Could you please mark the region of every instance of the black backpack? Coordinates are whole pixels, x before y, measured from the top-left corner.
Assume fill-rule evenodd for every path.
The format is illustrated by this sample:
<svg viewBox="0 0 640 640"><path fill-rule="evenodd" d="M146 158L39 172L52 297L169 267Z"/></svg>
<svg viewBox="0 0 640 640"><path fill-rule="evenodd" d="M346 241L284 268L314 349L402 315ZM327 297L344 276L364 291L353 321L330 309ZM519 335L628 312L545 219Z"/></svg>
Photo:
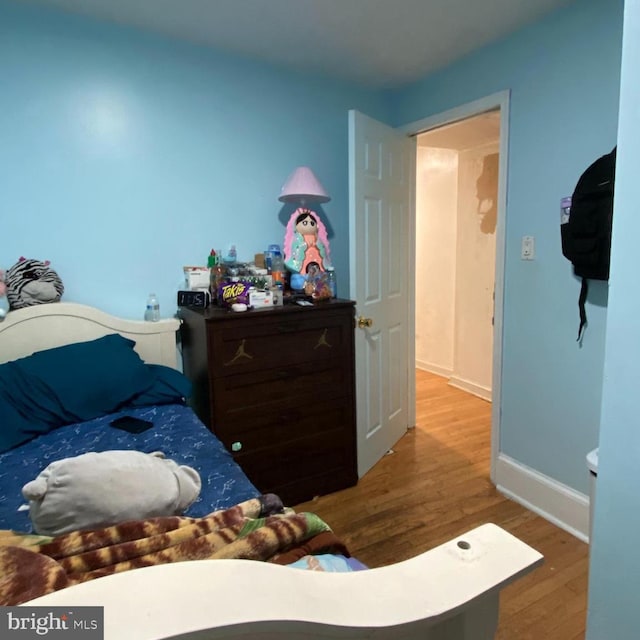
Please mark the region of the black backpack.
<svg viewBox="0 0 640 640"><path fill-rule="evenodd" d="M609 280L609 272L615 174L616 147L611 152L600 157L588 167L580 177L572 194L570 208L564 210L561 222L561 238L563 255L572 262L575 275L582 278L582 282L579 303L580 322L578 336L579 341L587 321L585 307L588 290L588 279Z"/></svg>

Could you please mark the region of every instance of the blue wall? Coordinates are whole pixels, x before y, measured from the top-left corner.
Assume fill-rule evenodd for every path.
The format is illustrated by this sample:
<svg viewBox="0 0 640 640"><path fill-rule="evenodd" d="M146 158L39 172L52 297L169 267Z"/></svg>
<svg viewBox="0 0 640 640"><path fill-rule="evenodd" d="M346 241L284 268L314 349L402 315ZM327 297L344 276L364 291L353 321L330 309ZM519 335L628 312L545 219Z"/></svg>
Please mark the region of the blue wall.
<svg viewBox="0 0 640 640"><path fill-rule="evenodd" d="M354 108L401 126L504 89L511 89L511 108L503 356L502 450L517 460L583 492L588 492L584 455L597 444L601 404L600 463L590 585L588 640L637 638L635 607L640 586L640 556L633 545L640 526L640 508L636 483L640 445L635 384L640 342L637 326L636 269L639 185L633 167L640 166L640 130L636 116L640 95L634 75L640 61L639 45L626 38L620 113L620 137L609 311L606 285L593 287L588 309L590 323L582 347L576 345L578 283L559 250L559 198L570 193L583 167L616 142L623 0L582 0L406 89L379 94L332 81L308 78L136 31L0 0L0 267L9 267L21 255L50 259L66 283L65 299L93 304L119 315L140 318L147 293L154 288L160 296L164 316L173 314L182 265L201 262L211 248L236 243L243 259L282 239L287 213L276 200L280 187L295 165L310 164L334 198L321 209L332 232L332 250L344 284L348 268L347 109ZM520 236L535 235L537 260L525 263L519 260ZM626 2L626 30L640 31L640 8L635 0Z"/></svg>
<svg viewBox="0 0 640 640"><path fill-rule="evenodd" d="M613 148L616 141L623 0L581 0L537 23L482 50L439 73L394 94L392 120L398 127L506 89L511 89L506 237L501 450L513 459L582 492L589 492L585 454L597 445L603 371L607 289L606 283L592 284L587 309L589 324L582 346L577 344L579 283L561 252L559 225L560 198L571 193L582 170L597 157ZM520 245L523 234L536 236L536 260L530 263L520 260Z"/></svg>
<svg viewBox="0 0 640 640"><path fill-rule="evenodd" d="M383 95L329 80L309 78L130 29L100 24L91 20L0 0L0 214L0 267L9 268L21 255L50 260L66 284L65 300L95 305L118 315L141 319L148 292L158 293L163 317L174 314L184 265L205 263L209 251L236 243L240 259L250 259L272 242L282 243L289 212L277 200L282 184L297 165L310 165L333 199L318 209L327 225L338 276L339 294L348 295L348 109L356 108L383 120L387 115Z"/></svg>
<svg viewBox="0 0 640 640"><path fill-rule="evenodd" d="M638 255L640 183L637 176L640 163L640 122L638 118L640 47L637 35L640 31L640 3L635 0L625 3L619 126L609 303L606 338L606 350L596 507L591 555L588 640L635 640L639 637L638 608L640 589L640 554L637 541L640 530L640 496L638 479L640 455L640 441L638 387L638 370L640 359L640 334L638 330L639 301L637 293Z"/></svg>
<svg viewBox="0 0 640 640"><path fill-rule="evenodd" d="M135 30L101 24L91 20L0 0L0 99L5 106L0 121L0 266L7 268L21 255L50 259L66 284L65 299L97 305L115 314L139 318L150 290L159 293L163 315L172 315L184 265L202 262L210 249L237 244L241 260L249 258L272 242L281 242L288 213L277 201L280 187L295 166L309 164L334 198L320 209L328 225L339 278L339 292L346 296L348 275L348 161L347 110L353 108L400 126L507 88L512 90L506 240L501 450L519 462L587 494L586 453L597 445L603 375L607 285L593 285L588 306L589 325L582 345L576 344L578 284L560 250L559 205L589 162L614 146L616 137L623 0L579 0L547 18L403 90L376 93L333 81L298 75ZM521 235L535 235L537 260L523 263L519 257Z"/></svg>

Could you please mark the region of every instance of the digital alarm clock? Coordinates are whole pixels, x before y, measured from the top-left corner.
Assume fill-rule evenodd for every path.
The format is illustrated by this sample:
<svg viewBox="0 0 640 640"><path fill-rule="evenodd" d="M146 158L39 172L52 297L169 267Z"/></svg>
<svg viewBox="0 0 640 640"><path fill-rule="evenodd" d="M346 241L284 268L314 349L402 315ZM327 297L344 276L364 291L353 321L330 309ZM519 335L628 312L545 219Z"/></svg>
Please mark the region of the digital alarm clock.
<svg viewBox="0 0 640 640"><path fill-rule="evenodd" d="M177 305L180 307L188 307L205 308L210 305L210 293L206 290L180 290L177 294Z"/></svg>

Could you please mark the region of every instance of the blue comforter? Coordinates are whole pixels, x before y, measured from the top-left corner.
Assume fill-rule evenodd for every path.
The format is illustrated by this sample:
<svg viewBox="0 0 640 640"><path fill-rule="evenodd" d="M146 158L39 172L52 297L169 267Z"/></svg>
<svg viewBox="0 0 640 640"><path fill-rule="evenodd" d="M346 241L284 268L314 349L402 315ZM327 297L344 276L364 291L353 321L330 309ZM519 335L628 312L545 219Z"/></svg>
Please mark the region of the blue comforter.
<svg viewBox="0 0 640 640"><path fill-rule="evenodd" d="M41 470L54 461L92 451L97 452L118 449L133 449L145 452L162 451L166 456L196 469L201 475L202 489L198 500L187 510L186 515L200 517L213 511L230 507L259 494L221 442L206 428L191 409L183 405L171 404L130 409L92 420L55 429L20 446L0 454L0 528L28 532L32 530L27 510L19 510L26 503L21 493L22 486L39 475ZM153 422L153 427L139 434L132 434L110 426L111 420L124 415L135 416Z"/></svg>

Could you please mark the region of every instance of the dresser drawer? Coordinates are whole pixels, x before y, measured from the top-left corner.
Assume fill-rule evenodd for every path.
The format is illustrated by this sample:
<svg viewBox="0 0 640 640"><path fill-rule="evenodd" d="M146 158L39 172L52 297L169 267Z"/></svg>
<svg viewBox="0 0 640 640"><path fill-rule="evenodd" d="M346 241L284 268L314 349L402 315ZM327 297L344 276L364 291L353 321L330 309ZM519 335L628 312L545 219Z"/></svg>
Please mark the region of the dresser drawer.
<svg viewBox="0 0 640 640"><path fill-rule="evenodd" d="M216 422L214 429L216 435L230 451L244 455L258 452L290 442L334 431L333 437L350 446L351 433L350 428L353 421L353 408L347 396L334 401L326 403L316 401L285 408L281 406L265 404L260 411L256 411L249 417L244 412Z"/></svg>
<svg viewBox="0 0 640 640"><path fill-rule="evenodd" d="M353 326L351 322L346 322L344 313L339 315L323 313L290 318L271 318L267 321L240 324L233 322L209 326L209 350L210 372L216 378L241 372L258 371L267 368L306 363L319 362L350 353L352 340Z"/></svg>
<svg viewBox="0 0 640 640"><path fill-rule="evenodd" d="M235 458L249 478L261 492L277 492L277 488L290 482L296 478L300 481L316 476L328 474L339 474L347 470L355 468L353 450L345 441L344 429L340 428L323 433L276 445L269 449L236 455Z"/></svg>
<svg viewBox="0 0 640 640"><path fill-rule="evenodd" d="M352 382L352 371L340 358L312 363L281 364L274 368L251 371L247 373L227 376L216 379L211 395L211 413L214 424L229 420L250 422L266 409L277 405L286 415L308 403L324 402L329 406L335 399L346 396Z"/></svg>

